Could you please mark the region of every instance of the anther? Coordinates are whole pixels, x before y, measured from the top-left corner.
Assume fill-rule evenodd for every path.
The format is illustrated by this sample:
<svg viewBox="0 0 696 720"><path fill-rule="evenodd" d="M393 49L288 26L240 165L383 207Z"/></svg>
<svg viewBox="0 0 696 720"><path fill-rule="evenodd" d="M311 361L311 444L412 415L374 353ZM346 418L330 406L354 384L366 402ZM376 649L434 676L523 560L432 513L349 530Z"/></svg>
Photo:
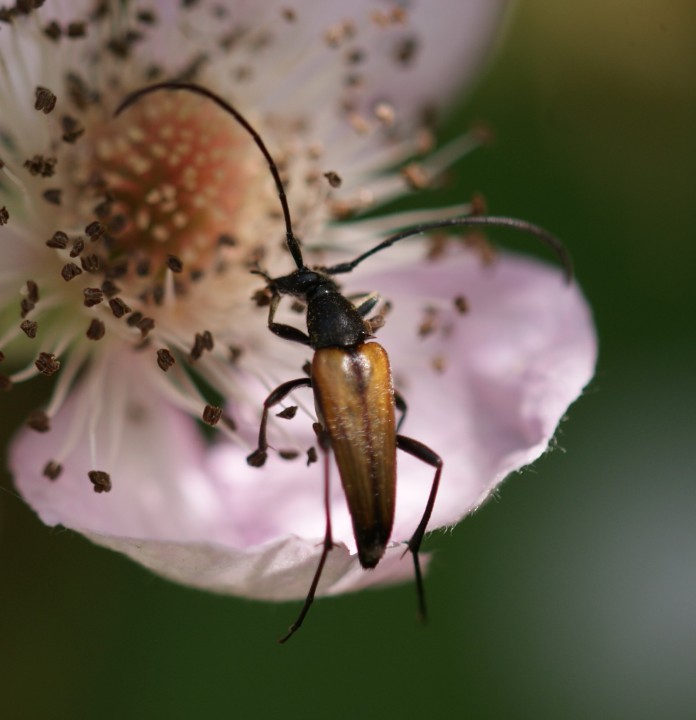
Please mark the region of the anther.
<svg viewBox="0 0 696 720"><path fill-rule="evenodd" d="M94 254L89 255L80 257L80 263L84 271L92 273L99 271L101 264L100 260L98 256Z"/></svg>
<svg viewBox="0 0 696 720"><path fill-rule="evenodd" d="M318 455L315 447L311 446L307 451L307 467L314 463L318 461Z"/></svg>
<svg viewBox="0 0 696 720"><path fill-rule="evenodd" d="M82 136L85 130L74 117L65 115L61 118L61 122L63 133L62 138L64 142L72 144L73 143Z"/></svg>
<svg viewBox="0 0 696 720"><path fill-rule="evenodd" d="M84 289L83 288L84 302L85 307L92 307L102 302L104 298L103 293L101 289L89 287Z"/></svg>
<svg viewBox="0 0 696 720"><path fill-rule="evenodd" d="M181 273L183 270L183 263L177 256L169 254L167 257L166 263L168 268L175 273Z"/></svg>
<svg viewBox="0 0 696 720"><path fill-rule="evenodd" d="M70 253L70 257L73 258L78 257L82 252L84 248L84 240L81 238L76 238L73 243Z"/></svg>
<svg viewBox="0 0 696 720"><path fill-rule="evenodd" d="M205 423L211 426L215 426L220 420L223 414L223 409L217 406L213 406L208 404L205 407L202 414L202 418Z"/></svg>
<svg viewBox="0 0 696 720"><path fill-rule="evenodd" d="M60 231L56 231L50 239L46 241L46 245L51 248L56 249L65 249L67 246L69 238L65 232Z"/></svg>
<svg viewBox="0 0 696 720"><path fill-rule="evenodd" d="M35 90L35 100L34 109L47 114L51 113L55 107L57 99L55 94L45 87L37 86Z"/></svg>
<svg viewBox="0 0 696 720"><path fill-rule="evenodd" d="M37 154L32 158L25 161L24 166L29 171L32 176L50 177L54 174L57 161L56 157L46 157Z"/></svg>
<svg viewBox="0 0 696 720"><path fill-rule="evenodd" d="M98 221L93 221L85 227L85 232L92 242L99 240L105 233L105 229L103 225Z"/></svg>
<svg viewBox="0 0 696 720"><path fill-rule="evenodd" d="M106 331L105 324L100 320L96 318L93 318L90 323L88 327L86 332L86 336L88 339L96 341L102 339L104 336Z"/></svg>
<svg viewBox="0 0 696 720"><path fill-rule="evenodd" d="M34 410L29 415L26 422L27 426L39 433L43 433L48 432L51 428L50 418L44 411L38 410Z"/></svg>
<svg viewBox="0 0 696 720"><path fill-rule="evenodd" d="M283 419L290 419L294 418L297 412L298 408L297 406L289 406L280 412L276 414L276 417Z"/></svg>
<svg viewBox="0 0 696 720"><path fill-rule="evenodd" d="M137 326L141 333L143 338L146 338L149 334L155 327L155 322L153 318L149 317L142 317L137 324Z"/></svg>
<svg viewBox="0 0 696 720"><path fill-rule="evenodd" d="M44 191L42 194L43 199L47 202L54 205L60 205L62 200L62 189L56 188L52 188Z"/></svg>
<svg viewBox="0 0 696 720"><path fill-rule="evenodd" d="M0 373L0 392L7 392L13 388L13 384L10 378L4 374Z"/></svg>
<svg viewBox="0 0 696 720"><path fill-rule="evenodd" d="M39 291L38 286L36 282L32 280L27 280L26 284L27 292L27 299L31 302L35 304L39 301Z"/></svg>
<svg viewBox="0 0 696 720"><path fill-rule="evenodd" d="M332 188L336 188L340 187L342 183L342 179L337 173L333 171L325 172L324 176L327 180Z"/></svg>
<svg viewBox="0 0 696 720"><path fill-rule="evenodd" d="M109 305L114 316L118 319L131 312L131 308L120 298L116 297L109 300Z"/></svg>
<svg viewBox="0 0 696 720"><path fill-rule="evenodd" d="M61 270L61 275L66 282L70 281L82 273L82 269L74 263L70 262L63 266Z"/></svg>
<svg viewBox="0 0 696 720"><path fill-rule="evenodd" d="M59 40L62 35L62 31L60 25L54 20L49 23L44 27L43 31L44 35L50 39L55 41Z"/></svg>
<svg viewBox="0 0 696 720"><path fill-rule="evenodd" d="M94 492L99 493L105 493L110 491L112 487L110 475L103 471L93 470L88 472L88 476L93 485Z"/></svg>
<svg viewBox="0 0 696 720"><path fill-rule="evenodd" d="M84 22L74 21L69 23L66 29L66 33L69 38L73 39L82 38L86 36L86 25Z"/></svg>
<svg viewBox="0 0 696 720"><path fill-rule="evenodd" d="M35 307L35 303L28 298L23 298L20 303L20 314L21 318L25 318Z"/></svg>
<svg viewBox="0 0 696 720"><path fill-rule="evenodd" d="M157 363L161 370L166 372L174 365L176 361L174 357L168 349L164 348L157 351Z"/></svg>
<svg viewBox="0 0 696 720"><path fill-rule="evenodd" d="M43 471L43 475L50 480L54 481L59 477L62 472L62 465L54 461L49 461L44 467Z"/></svg>
<svg viewBox="0 0 696 720"><path fill-rule="evenodd" d="M20 328L30 339L34 339L36 337L38 329L38 323L35 321L25 320L21 323Z"/></svg>
<svg viewBox="0 0 696 720"><path fill-rule="evenodd" d="M7 224L7 223L9 219L9 213L6 207L7 206L3 206L1 207L0 208L0 226Z"/></svg>
<svg viewBox="0 0 696 720"><path fill-rule="evenodd" d="M40 373L46 376L50 376L57 372L60 367L60 362L54 354L43 352L41 352L35 362L35 366Z"/></svg>
<svg viewBox="0 0 696 720"><path fill-rule="evenodd" d="M463 296L459 295L454 300L454 305L457 311L461 314L467 313L469 309L469 305L467 299Z"/></svg>
<svg viewBox="0 0 696 720"><path fill-rule="evenodd" d="M285 460L294 460L299 456L299 452L295 450L287 449L277 451L280 457Z"/></svg>

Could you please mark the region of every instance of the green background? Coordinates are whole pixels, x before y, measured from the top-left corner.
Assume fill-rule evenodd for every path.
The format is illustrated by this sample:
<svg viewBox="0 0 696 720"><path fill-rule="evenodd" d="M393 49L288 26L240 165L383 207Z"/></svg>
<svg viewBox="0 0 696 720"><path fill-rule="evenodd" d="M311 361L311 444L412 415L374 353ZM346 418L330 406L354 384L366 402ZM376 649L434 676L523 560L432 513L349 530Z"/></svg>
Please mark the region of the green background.
<svg viewBox="0 0 696 720"><path fill-rule="evenodd" d="M164 582L119 556L97 548L69 532L45 528L16 496L6 476L0 496L0 712L4 718L163 718L269 716L352 718L458 716L475 718L696 718L696 305L696 89L696 11L692 1L574 2L522 1L500 51L475 90L465 98L443 128L442 137L454 136L473 121L483 120L495 130L495 144L456 164L456 186L437 195L441 202L482 190L492 211L531 219L552 229L571 247L580 281L595 310L602 350L597 376L560 431L562 448L505 484L498 496L449 534L436 534L427 543L437 553L427 582L432 618L425 629L414 621L414 593L411 585L320 602L299 636L282 648L274 642L298 609L296 605L268 605L208 595ZM30 387L13 391L15 418L2 417L6 435L32 405Z"/></svg>

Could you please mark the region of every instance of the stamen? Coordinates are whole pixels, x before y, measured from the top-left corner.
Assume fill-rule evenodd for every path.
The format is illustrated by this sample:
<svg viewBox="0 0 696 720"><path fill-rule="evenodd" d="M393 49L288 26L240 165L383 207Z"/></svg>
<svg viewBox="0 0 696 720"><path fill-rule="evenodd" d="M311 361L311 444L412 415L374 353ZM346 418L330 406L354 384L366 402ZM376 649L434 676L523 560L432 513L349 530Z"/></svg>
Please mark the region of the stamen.
<svg viewBox="0 0 696 720"><path fill-rule="evenodd" d="M56 480L61 474L63 469L62 465L53 461L49 461L45 466L43 470L43 475L52 481Z"/></svg>
<svg viewBox="0 0 696 720"><path fill-rule="evenodd" d="M88 476L93 485L94 492L99 493L106 493L111 491L112 485L110 476L107 472L96 470L88 471Z"/></svg>

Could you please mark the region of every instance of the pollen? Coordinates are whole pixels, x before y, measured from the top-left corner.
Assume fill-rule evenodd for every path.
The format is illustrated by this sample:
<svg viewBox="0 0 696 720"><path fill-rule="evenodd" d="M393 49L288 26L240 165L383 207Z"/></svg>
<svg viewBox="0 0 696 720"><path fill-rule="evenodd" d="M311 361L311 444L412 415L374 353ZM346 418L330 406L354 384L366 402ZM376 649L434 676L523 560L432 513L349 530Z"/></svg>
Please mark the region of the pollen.
<svg viewBox="0 0 696 720"><path fill-rule="evenodd" d="M219 245L218 238L234 229L234 220L251 186L248 155L255 151L243 131L225 114L208 102L182 93L163 93L145 98L122 115L104 124L93 138L89 174L102 179L108 189L108 204L101 208L105 216L100 220L110 236L110 256L135 258L134 268L145 257L153 276L162 275L167 268L179 274L184 267L188 273L204 272L211 267Z"/></svg>

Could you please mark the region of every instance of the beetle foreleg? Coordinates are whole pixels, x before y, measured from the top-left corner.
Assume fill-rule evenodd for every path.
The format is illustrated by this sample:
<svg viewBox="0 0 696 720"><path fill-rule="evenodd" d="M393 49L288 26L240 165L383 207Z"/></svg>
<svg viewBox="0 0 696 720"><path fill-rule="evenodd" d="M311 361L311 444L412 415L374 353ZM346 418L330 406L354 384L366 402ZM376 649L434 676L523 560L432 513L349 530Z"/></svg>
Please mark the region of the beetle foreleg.
<svg viewBox="0 0 696 720"><path fill-rule="evenodd" d="M436 469L427 503L420 522L407 544L413 558L419 609L422 619L426 620L426 608L424 587L418 554L426 529L431 516L438 490L443 463L439 455L423 444L416 440L397 434L397 447L405 452L430 465Z"/></svg>
<svg viewBox="0 0 696 720"><path fill-rule="evenodd" d="M266 433L266 429L269 409L281 402L285 397L297 388L303 386L312 387L312 379L304 377L285 382L272 391L264 402L257 449L247 457L247 463L252 466L257 467L261 467L265 462L267 458L267 452L268 446Z"/></svg>
<svg viewBox="0 0 696 720"><path fill-rule="evenodd" d="M311 347L311 342L309 336L299 329L289 325L274 322L274 317L281 298L279 294L274 294L271 300L269 308L268 325L269 330L283 339L306 345Z"/></svg>
<svg viewBox="0 0 696 720"><path fill-rule="evenodd" d="M319 444L323 451L324 461L324 501L326 522L322 553L305 601L299 615L286 634L278 641L282 643L286 642L301 626L314 600L315 595L328 555L333 546L330 510L329 479L330 457L325 436L319 435Z"/></svg>

